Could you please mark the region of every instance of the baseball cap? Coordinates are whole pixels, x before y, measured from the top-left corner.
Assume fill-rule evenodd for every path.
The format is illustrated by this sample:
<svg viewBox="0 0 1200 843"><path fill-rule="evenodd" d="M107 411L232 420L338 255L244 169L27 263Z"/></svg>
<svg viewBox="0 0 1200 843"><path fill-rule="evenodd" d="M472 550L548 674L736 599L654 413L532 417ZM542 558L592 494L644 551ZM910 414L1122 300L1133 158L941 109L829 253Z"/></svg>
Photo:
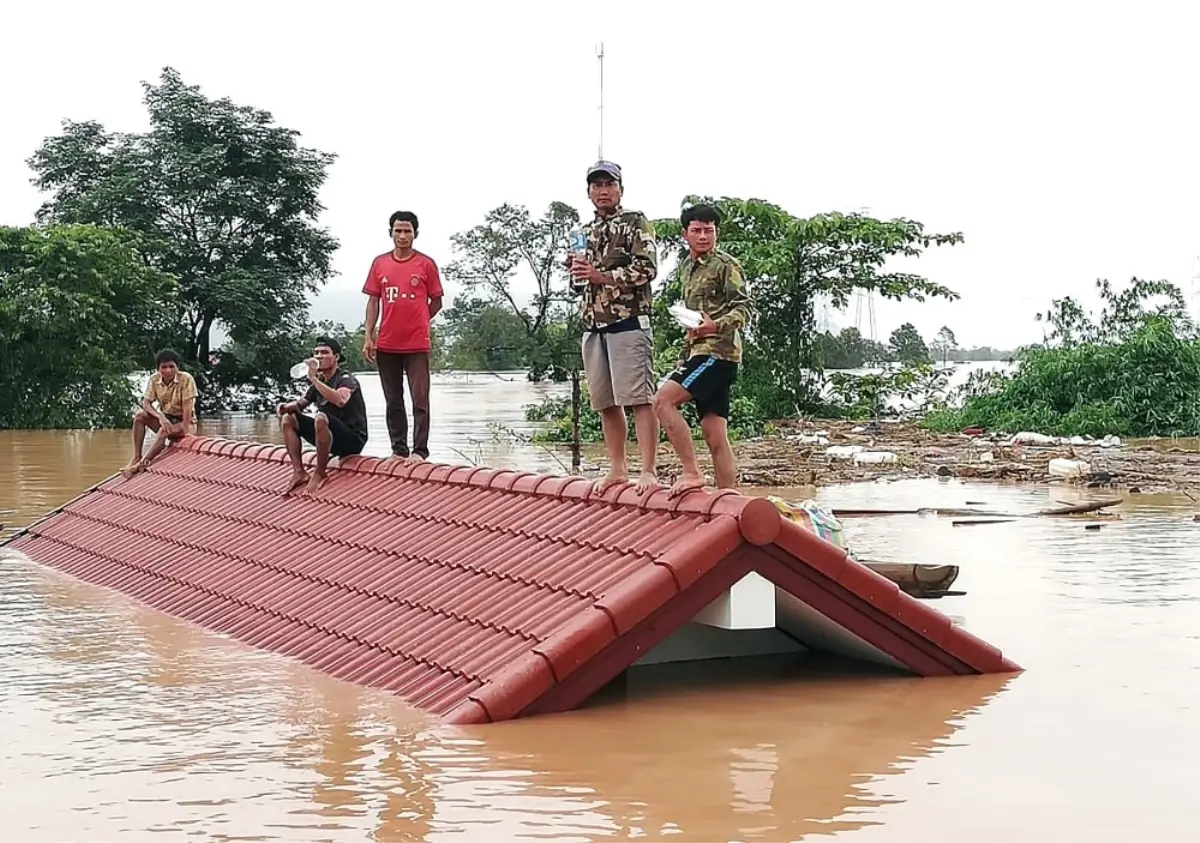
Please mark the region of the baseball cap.
<svg viewBox="0 0 1200 843"><path fill-rule="evenodd" d="M320 336L314 342L314 346L328 346L335 357L340 357L342 350L340 343L334 338L326 336Z"/></svg>
<svg viewBox="0 0 1200 843"><path fill-rule="evenodd" d="M621 168L616 164L612 162L602 160L596 162L588 168L587 179L589 183L596 174L606 174L618 183L622 183L622 175Z"/></svg>

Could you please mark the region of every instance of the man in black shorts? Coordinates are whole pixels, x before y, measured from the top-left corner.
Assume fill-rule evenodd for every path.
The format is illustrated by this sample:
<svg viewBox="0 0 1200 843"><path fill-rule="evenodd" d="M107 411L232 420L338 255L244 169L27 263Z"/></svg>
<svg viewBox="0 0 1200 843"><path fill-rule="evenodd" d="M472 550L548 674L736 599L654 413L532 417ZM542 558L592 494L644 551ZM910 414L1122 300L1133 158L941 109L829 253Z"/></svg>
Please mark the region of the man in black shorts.
<svg viewBox="0 0 1200 843"><path fill-rule="evenodd" d="M332 338L320 337L314 342L313 357L308 360L310 386L305 395L297 401L277 405L277 414L281 417L284 441L293 466L293 474L288 492L307 483L306 492L315 492L327 479L326 469L330 455L341 458L361 453L367 441L368 431L366 409L360 386L354 375L339 368L341 345ZM303 466L301 438L316 447L316 464L311 479ZM317 412L311 416L303 414L303 409L315 404Z"/></svg>
<svg viewBox="0 0 1200 843"><path fill-rule="evenodd" d="M694 401L705 441L712 456L717 488L733 488L736 483L736 466L727 431L731 390L743 352L740 331L749 323L751 311L742 269L736 258L716 248L719 212L709 205L695 205L683 210L681 222L689 253L679 266L683 305L704 315L701 325L687 331L680 365L659 388L654 403L656 414L682 464L682 475L669 491L672 498L692 489L703 488L706 481L698 466L689 428L678 408L689 401Z"/></svg>

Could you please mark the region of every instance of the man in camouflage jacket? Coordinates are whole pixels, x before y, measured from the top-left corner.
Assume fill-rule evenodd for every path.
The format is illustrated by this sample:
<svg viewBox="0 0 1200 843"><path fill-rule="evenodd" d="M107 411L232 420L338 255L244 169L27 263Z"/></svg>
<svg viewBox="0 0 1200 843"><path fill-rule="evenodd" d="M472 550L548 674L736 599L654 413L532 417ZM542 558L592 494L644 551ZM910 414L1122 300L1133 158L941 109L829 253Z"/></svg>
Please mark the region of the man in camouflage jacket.
<svg viewBox="0 0 1200 843"><path fill-rule="evenodd" d="M682 474L669 493L673 496L705 486L705 479L698 466L690 431L678 408L694 400L705 440L712 456L717 489L736 486L736 466L726 427L730 409L730 395L742 354L742 331L750 320L751 306L741 266L735 258L716 248L720 213L710 205L695 205L684 210L680 218L689 253L679 267L683 305L703 315L700 325L687 331L681 363L658 390L654 404L657 415L681 461Z"/></svg>
<svg viewBox="0 0 1200 843"><path fill-rule="evenodd" d="M598 492L628 479L625 455L627 432L624 407L632 407L642 466L636 486L644 492L658 485L654 470L659 427L654 410L653 346L650 319L652 299L651 284L658 272L654 228L644 214L622 207L623 184L621 168L612 162L598 161L587 170L588 195L597 213L586 229L586 254L567 258L574 289L581 298L581 315L583 324L582 359L592 407L600 413L609 462L608 473L595 484Z"/></svg>

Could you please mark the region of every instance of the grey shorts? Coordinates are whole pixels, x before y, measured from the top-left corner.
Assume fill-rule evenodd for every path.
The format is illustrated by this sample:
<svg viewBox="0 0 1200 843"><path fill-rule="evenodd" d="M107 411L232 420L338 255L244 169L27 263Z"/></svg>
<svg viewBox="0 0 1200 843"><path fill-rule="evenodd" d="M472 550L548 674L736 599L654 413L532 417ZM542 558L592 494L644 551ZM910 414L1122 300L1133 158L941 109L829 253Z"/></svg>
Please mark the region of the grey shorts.
<svg viewBox="0 0 1200 843"><path fill-rule="evenodd" d="M609 333L586 332L582 341L582 354L584 370L593 409L600 411L614 406L627 407L652 403L656 390L653 374L653 350L652 333L649 328Z"/></svg>

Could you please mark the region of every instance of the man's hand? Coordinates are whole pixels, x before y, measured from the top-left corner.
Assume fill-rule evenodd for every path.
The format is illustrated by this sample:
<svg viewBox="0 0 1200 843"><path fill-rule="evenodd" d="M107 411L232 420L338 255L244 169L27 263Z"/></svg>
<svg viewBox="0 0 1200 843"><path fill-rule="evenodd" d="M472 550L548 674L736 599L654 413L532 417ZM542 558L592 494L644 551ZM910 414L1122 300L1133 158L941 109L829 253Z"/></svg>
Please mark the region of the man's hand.
<svg viewBox="0 0 1200 843"><path fill-rule="evenodd" d="M584 281L593 284L604 284L609 282L601 272L584 259L576 257L570 265L570 271L572 278L576 281Z"/></svg>
<svg viewBox="0 0 1200 843"><path fill-rule="evenodd" d="M370 336L366 336L363 343L362 352L363 358L368 362L374 364L376 361L376 344L374 339Z"/></svg>
<svg viewBox="0 0 1200 843"><path fill-rule="evenodd" d="M182 421L174 424L170 424L165 428L168 436L181 436L184 432L184 426Z"/></svg>
<svg viewBox="0 0 1200 843"><path fill-rule="evenodd" d="M281 403L277 406L276 411L277 415L282 416L284 415L297 413L299 410L297 402L289 402L285 403Z"/></svg>
<svg viewBox="0 0 1200 843"><path fill-rule="evenodd" d="M319 373L318 362L313 358L309 358L305 361L308 368L308 373L307 377L311 382L318 378Z"/></svg>
<svg viewBox="0 0 1200 843"><path fill-rule="evenodd" d="M719 331L718 327L708 314L702 314L703 320L700 325L695 328L688 330L687 334L689 339L693 341L714 335Z"/></svg>

